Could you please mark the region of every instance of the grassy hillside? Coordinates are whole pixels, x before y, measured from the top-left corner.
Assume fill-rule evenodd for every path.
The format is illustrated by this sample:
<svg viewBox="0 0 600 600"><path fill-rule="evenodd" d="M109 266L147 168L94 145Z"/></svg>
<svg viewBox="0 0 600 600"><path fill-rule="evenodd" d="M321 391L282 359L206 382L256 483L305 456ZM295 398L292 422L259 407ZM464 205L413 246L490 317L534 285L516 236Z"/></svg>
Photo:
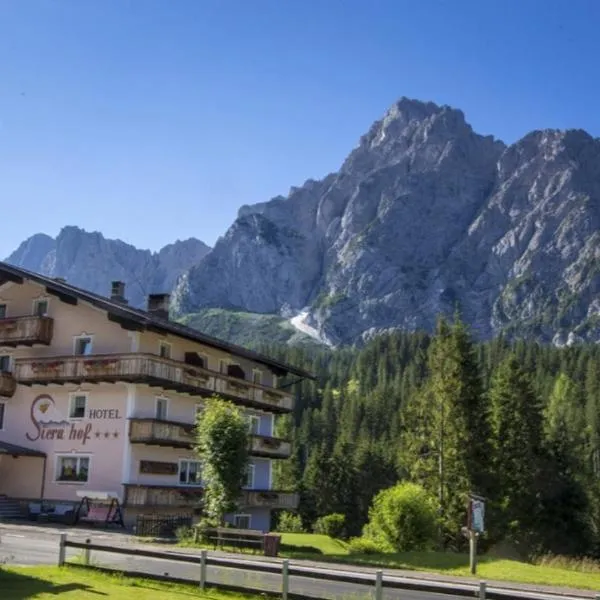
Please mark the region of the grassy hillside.
<svg viewBox="0 0 600 600"><path fill-rule="evenodd" d="M265 343L273 343L321 347L321 344L309 336L297 330L286 320L276 315L229 311L223 309L209 308L199 312L186 315L180 319L181 323L199 330L209 335L217 337L248 348L255 348Z"/></svg>

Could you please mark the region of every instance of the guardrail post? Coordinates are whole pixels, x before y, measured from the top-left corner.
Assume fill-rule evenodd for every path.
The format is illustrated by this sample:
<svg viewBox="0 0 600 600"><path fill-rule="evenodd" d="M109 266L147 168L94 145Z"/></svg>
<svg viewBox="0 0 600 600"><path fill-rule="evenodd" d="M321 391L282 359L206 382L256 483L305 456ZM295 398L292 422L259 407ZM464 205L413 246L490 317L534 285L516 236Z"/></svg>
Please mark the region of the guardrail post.
<svg viewBox="0 0 600 600"><path fill-rule="evenodd" d="M67 534L62 532L59 536L59 541L58 562L58 566L60 567L64 566L66 559L66 548Z"/></svg>
<svg viewBox="0 0 600 600"><path fill-rule="evenodd" d="M282 600L288 600L289 586L289 560L285 559L282 563Z"/></svg>
<svg viewBox="0 0 600 600"><path fill-rule="evenodd" d="M89 566L91 553L90 548L85 548L84 551L84 555L83 559L86 566ZM85 540L85 543L89 545L91 542L91 538L90 540L89 538Z"/></svg>
<svg viewBox="0 0 600 600"><path fill-rule="evenodd" d="M206 583L206 574L207 550L201 550L200 557L200 590L204 591Z"/></svg>
<svg viewBox="0 0 600 600"><path fill-rule="evenodd" d="M486 582L484 581L480 581L479 590L479 600L485 600L486 594Z"/></svg>
<svg viewBox="0 0 600 600"><path fill-rule="evenodd" d="M382 600L383 596L383 571L377 569L375 579L375 600Z"/></svg>

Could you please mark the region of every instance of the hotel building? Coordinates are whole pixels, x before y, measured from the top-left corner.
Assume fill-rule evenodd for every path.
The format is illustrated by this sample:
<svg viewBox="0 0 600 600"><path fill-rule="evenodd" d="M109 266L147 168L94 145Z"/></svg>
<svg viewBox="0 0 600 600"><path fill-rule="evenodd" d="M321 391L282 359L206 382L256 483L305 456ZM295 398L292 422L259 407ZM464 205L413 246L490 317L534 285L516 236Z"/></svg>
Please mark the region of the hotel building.
<svg viewBox="0 0 600 600"><path fill-rule="evenodd" d="M248 419L250 460L247 483L240 492L239 512L227 518L238 527L269 531L271 510L296 508L298 499L295 493L273 489L273 461L290 457L290 441L275 438L275 416L293 411L293 395L280 383L310 377L309 373L168 320L169 295L149 295L147 312L128 306L123 283L113 282L110 299L70 286L63 280L47 278L0 262L0 514L39 500L58 506L74 505L85 492L115 495L123 507L126 522L133 523L138 514L198 514L202 493L201 467L193 450L195 416L203 407L203 399L216 394L239 405Z"/></svg>

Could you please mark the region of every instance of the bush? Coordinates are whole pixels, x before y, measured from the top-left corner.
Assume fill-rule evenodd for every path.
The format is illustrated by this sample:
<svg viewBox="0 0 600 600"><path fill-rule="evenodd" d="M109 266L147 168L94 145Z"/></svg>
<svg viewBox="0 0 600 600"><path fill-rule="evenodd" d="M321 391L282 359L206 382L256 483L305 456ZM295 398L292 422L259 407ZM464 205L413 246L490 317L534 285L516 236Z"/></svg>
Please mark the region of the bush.
<svg viewBox="0 0 600 600"><path fill-rule="evenodd" d="M193 539L194 535L194 528L186 526L181 526L176 529L175 533L176 537L179 542L187 541Z"/></svg>
<svg viewBox="0 0 600 600"><path fill-rule="evenodd" d="M372 540L381 548L398 552L429 549L434 545L437 535L438 514L436 508L436 501L421 486L411 483L400 483L393 487L382 491L376 495L369 511L369 521L363 530L363 537Z"/></svg>
<svg viewBox="0 0 600 600"><path fill-rule="evenodd" d="M378 543L371 539L366 538L362 537L362 538L356 537L358 538L353 538L348 542L348 547L350 554L379 554L385 552L385 549L381 547Z"/></svg>
<svg viewBox="0 0 600 600"><path fill-rule="evenodd" d="M327 535L333 538L343 538L345 531L345 515L338 513L334 513L318 518L313 527L314 533Z"/></svg>
<svg viewBox="0 0 600 600"><path fill-rule="evenodd" d="M302 525L302 521L300 516L296 514L289 512L284 511L280 515L278 520L278 524L277 531L283 533L303 533L304 529Z"/></svg>

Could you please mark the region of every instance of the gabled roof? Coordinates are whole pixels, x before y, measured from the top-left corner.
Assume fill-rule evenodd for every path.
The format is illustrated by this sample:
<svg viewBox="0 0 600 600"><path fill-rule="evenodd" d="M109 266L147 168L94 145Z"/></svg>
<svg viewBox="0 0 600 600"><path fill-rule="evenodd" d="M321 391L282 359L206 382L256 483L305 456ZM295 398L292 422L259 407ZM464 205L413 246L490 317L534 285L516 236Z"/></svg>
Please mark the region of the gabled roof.
<svg viewBox="0 0 600 600"><path fill-rule="evenodd" d="M45 287L48 294L54 295L67 304L77 305L78 301L84 301L108 313L108 319L121 325L124 329L134 331L152 331L162 334L168 334L216 348L267 366L277 374L282 375L289 373L304 378L316 379L314 375L304 370L272 359L262 354L205 334L195 329L157 316L146 311L131 307L125 304L73 286L63 281L44 276L0 262L0 285L10 282L22 284L26 279Z"/></svg>

